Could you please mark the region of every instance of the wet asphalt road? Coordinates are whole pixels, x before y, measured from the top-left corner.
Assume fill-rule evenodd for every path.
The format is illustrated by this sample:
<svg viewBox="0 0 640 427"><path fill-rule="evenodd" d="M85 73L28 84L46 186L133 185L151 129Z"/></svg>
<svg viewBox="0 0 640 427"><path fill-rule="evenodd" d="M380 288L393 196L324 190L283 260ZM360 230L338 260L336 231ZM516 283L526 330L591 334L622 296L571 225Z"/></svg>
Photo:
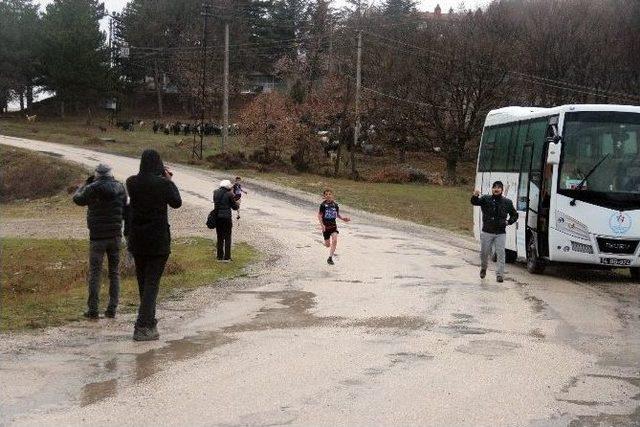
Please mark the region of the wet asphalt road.
<svg viewBox="0 0 640 427"><path fill-rule="evenodd" d="M219 293L221 297L194 310L178 303L179 316L160 310L161 342L140 344L130 341L130 326L115 326L96 334L96 325L48 331L41 345L38 337L24 337L25 344L0 354L0 424L97 424L288 425L579 426L640 425L640 287L613 273L557 269L544 276L531 276L520 266L509 266L506 283L479 279L475 243L452 234L342 208L354 221L341 227L336 266L328 266L314 216L320 199L265 183L249 182L250 194L243 202L243 222L236 230L238 238L250 241L268 254L263 263L239 284L223 284L223 294L208 287L198 293ZM0 142L45 151L92 166L101 160L112 164L119 179L137 171L137 160L52 144L1 137ZM213 185L221 175L176 165L174 179L188 204L201 208L204 221Z"/></svg>

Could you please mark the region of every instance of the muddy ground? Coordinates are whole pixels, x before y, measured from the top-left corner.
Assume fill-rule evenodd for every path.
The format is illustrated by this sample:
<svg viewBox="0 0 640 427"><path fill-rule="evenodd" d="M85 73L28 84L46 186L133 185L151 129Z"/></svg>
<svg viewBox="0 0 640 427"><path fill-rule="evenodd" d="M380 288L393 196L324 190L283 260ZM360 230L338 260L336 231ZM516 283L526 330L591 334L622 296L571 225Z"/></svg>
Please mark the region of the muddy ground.
<svg viewBox="0 0 640 427"><path fill-rule="evenodd" d="M96 323L83 322L39 333L2 336L0 350L0 423L21 425L62 424L110 424L281 425L523 425L546 426L640 425L640 287L613 273L551 268L545 276L531 276L520 265L510 265L506 283L478 279L476 243L457 235L343 208L354 220L341 228L336 266L328 266L314 216L320 199L262 182L249 181L236 236L258 247L266 256L245 278L198 290L183 299L166 303L159 308L161 341L143 344L131 342L132 316ZM175 165L175 179L189 208L172 216L174 230L200 232L214 185L223 175ZM113 164L119 179L137 171L137 160L63 146L0 136L0 142L55 153L91 166L102 160Z"/></svg>

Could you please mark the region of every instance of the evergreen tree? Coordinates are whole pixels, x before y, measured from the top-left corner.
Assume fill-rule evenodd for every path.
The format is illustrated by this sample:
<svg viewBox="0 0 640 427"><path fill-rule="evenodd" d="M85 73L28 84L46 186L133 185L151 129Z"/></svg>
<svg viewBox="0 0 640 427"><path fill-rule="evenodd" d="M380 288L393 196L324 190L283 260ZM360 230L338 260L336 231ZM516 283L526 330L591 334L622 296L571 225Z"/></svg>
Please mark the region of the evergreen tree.
<svg viewBox="0 0 640 427"><path fill-rule="evenodd" d="M92 103L109 88L108 53L105 44L105 37L99 28L99 21L103 16L103 7L95 0L56 0L48 6L42 19L43 39L41 54L42 78L41 83L48 90L55 91L57 98L61 103L61 114L64 115L65 103L74 102L77 111L81 103Z"/></svg>
<svg viewBox="0 0 640 427"><path fill-rule="evenodd" d="M416 5L417 1L413 0L387 0L383 3L382 7L385 15L396 17L405 16L414 13L416 10Z"/></svg>
<svg viewBox="0 0 640 427"><path fill-rule="evenodd" d="M20 97L22 107L26 98L27 107L30 107L33 91L33 87L38 61L38 53L37 48L40 38L40 32L38 12L38 7L33 4L31 0L0 0L0 110L5 109L11 98Z"/></svg>
<svg viewBox="0 0 640 427"><path fill-rule="evenodd" d="M273 5L270 23L274 29L273 40L277 46L274 53L280 56L287 56L291 58L297 58L301 44L306 37L307 26L309 13L309 0L275 0Z"/></svg>

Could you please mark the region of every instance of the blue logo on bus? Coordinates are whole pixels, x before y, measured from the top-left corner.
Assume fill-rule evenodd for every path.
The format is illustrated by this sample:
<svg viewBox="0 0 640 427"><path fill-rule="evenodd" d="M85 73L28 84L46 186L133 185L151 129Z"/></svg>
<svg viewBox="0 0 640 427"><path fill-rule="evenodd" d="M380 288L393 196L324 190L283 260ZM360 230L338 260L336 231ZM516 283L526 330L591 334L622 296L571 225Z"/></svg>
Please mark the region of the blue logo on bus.
<svg viewBox="0 0 640 427"><path fill-rule="evenodd" d="M618 212L613 214L610 218L609 223L611 230L617 235L622 235L626 233L631 229L632 223L631 217L627 214L623 212Z"/></svg>

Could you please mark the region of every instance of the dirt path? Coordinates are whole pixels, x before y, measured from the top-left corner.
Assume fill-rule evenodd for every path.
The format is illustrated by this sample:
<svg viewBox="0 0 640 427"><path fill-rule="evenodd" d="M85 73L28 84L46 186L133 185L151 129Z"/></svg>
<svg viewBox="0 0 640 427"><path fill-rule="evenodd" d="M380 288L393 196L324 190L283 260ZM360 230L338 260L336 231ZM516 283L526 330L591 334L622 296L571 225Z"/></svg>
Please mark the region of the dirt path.
<svg viewBox="0 0 640 427"><path fill-rule="evenodd" d="M624 425L640 425L640 287L611 274L567 270L550 272L547 276L531 276L519 266L511 266L505 284L477 279L475 243L448 233L343 208L355 221L342 227L337 266L329 267L314 220L317 199L299 192L253 181L246 184L252 193L243 203L243 218L234 232L267 253L267 260L242 280L232 281L219 288L204 288L184 300L160 308L161 342L145 344L131 342L131 318L96 324L84 323L48 331L44 335L4 337L0 348L0 422L22 424L119 424L314 425ZM175 165L175 181L195 213L184 228L198 230L209 206L210 193L221 175ZM0 137L0 142L62 154L68 159L91 165L102 160L111 163L120 179L138 170L136 160L64 146Z"/></svg>

